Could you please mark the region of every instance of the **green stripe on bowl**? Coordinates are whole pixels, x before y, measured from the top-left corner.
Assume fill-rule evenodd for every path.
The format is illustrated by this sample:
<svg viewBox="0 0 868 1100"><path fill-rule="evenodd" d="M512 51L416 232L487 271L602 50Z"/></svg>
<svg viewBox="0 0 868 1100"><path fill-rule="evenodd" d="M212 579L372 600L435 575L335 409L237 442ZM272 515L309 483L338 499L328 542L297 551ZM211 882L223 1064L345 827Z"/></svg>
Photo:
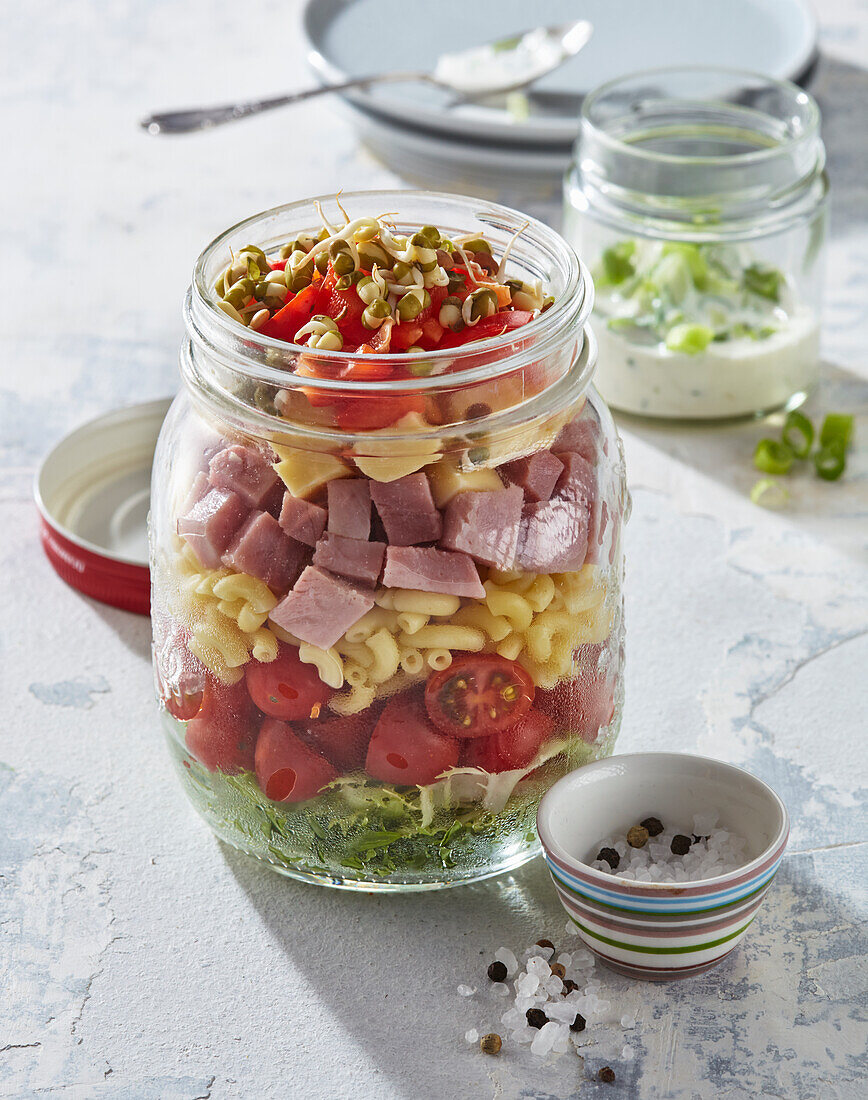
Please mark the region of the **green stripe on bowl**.
<svg viewBox="0 0 868 1100"><path fill-rule="evenodd" d="M700 944L675 947L655 947L630 944L601 935L587 928L574 916L570 913L570 919L588 936L614 947L627 951L643 954L665 955L693 953L708 950L725 943L743 933L755 919L755 915L743 926L727 936Z"/></svg>

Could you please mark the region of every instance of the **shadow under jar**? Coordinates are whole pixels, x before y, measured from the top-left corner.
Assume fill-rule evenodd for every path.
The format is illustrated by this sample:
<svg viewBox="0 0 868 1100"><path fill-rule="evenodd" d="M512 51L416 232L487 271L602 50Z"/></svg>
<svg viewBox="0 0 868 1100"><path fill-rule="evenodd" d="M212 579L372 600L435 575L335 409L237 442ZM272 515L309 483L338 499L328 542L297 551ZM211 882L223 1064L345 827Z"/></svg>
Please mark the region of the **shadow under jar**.
<svg viewBox="0 0 868 1100"><path fill-rule="evenodd" d="M591 385L597 349L588 325L593 286L572 249L550 229L498 205L417 191L342 195L350 219L390 210L398 231L409 236L431 223L450 236L484 234L498 256L520 228L509 254L509 275L542 284L555 301L522 328L445 350L363 355L286 343L243 326L220 309L214 288L227 264L252 241L274 263L285 240L321 230L311 199L259 214L217 237L197 261L186 305L187 338L180 353L184 388L167 416L155 457L151 522L154 652L162 721L176 770L193 804L220 838L296 878L346 888L409 889L456 885L513 869L539 852L533 820L540 795L569 769L611 753L621 719L623 646L621 529L628 503L621 446L608 411Z"/></svg>
<svg viewBox="0 0 868 1100"><path fill-rule="evenodd" d="M819 331L827 189L819 109L811 96L793 84L728 69L682 68L647 71L608 83L586 97L574 164L565 181L565 233L590 264L596 289L594 317L599 346L598 388L613 408L647 417L702 421L758 415L800 405L816 385L819 371Z"/></svg>

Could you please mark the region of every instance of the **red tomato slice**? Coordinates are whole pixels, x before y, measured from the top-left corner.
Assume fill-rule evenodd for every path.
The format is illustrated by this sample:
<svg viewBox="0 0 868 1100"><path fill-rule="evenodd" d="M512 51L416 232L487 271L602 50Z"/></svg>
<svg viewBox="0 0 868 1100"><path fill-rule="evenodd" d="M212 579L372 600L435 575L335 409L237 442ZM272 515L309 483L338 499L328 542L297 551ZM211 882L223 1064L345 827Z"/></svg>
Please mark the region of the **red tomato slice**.
<svg viewBox="0 0 868 1100"><path fill-rule="evenodd" d="M425 692L425 703L430 718L437 728L453 736L464 738L484 737L512 727L529 711L534 700L535 688L529 673L517 663L494 654L472 654L457 658L447 670L430 675Z"/></svg>
<svg viewBox="0 0 868 1100"><path fill-rule="evenodd" d="M538 692L538 707L551 718L564 730L578 735L589 744L595 742L601 729L609 724L614 714L614 676L598 667L599 646L582 646L579 652L583 671L579 678L562 682L553 689Z"/></svg>
<svg viewBox="0 0 868 1100"><path fill-rule="evenodd" d="M488 737L468 742L462 754L462 765L480 767L489 772L495 773L527 767L544 743L551 738L556 728L556 723L546 715L535 709L528 712L521 721L513 727Z"/></svg>
<svg viewBox="0 0 868 1100"><path fill-rule="evenodd" d="M311 317L319 312L318 305L320 289L319 282L315 281L288 299L284 306L257 330L264 335L289 342L293 342L296 333Z"/></svg>
<svg viewBox="0 0 868 1100"><path fill-rule="evenodd" d="M406 694L393 698L386 706L373 732L367 751L365 767L367 774L378 780L399 785L424 785L434 782L439 774L456 765L459 754L459 742L454 738L445 736L433 728L427 719L422 701L418 696Z"/></svg>
<svg viewBox="0 0 868 1100"><path fill-rule="evenodd" d="M329 295L323 306L321 312L335 320L346 343L358 345L370 339L372 331L363 325L361 318L366 306L360 298L354 285L342 290L332 287Z"/></svg>
<svg viewBox="0 0 868 1100"><path fill-rule="evenodd" d="M333 690L321 681L314 666L300 662L297 647L280 642L278 656L274 661L267 663L249 662L246 668L246 681L251 698L266 715L286 721L300 721L318 717L322 709L333 694Z"/></svg>
<svg viewBox="0 0 868 1100"><path fill-rule="evenodd" d="M346 431L361 432L385 428L395 423L410 412L422 413L425 407L422 395L371 395L363 397L342 397L337 399L335 411L335 421L340 428Z"/></svg>
<svg viewBox="0 0 868 1100"><path fill-rule="evenodd" d="M199 711L204 697L204 690L192 691L180 690L164 698L165 707L173 717L180 721L188 721L195 717Z"/></svg>
<svg viewBox="0 0 868 1100"><path fill-rule="evenodd" d="M263 722L256 745L255 768L258 783L265 796L274 801L295 803L310 799L324 786L337 777L337 772L325 757L313 750L300 739L288 724L269 718Z"/></svg>
<svg viewBox="0 0 868 1100"><path fill-rule="evenodd" d="M319 752L335 765L341 774L361 770L364 765L367 747L380 708L374 711L368 710L357 715L330 717L305 724L298 729L298 735L308 746Z"/></svg>
<svg viewBox="0 0 868 1100"><path fill-rule="evenodd" d="M481 320L478 324L472 327L468 326L456 333L446 333L438 346L442 348L456 347L472 341L485 339L500 335L523 326L533 319L533 313L529 311L513 310L504 310Z"/></svg>
<svg viewBox="0 0 868 1100"><path fill-rule="evenodd" d="M417 344L423 335L423 325L417 322L406 322L399 325L394 325L391 332L390 351L397 352L402 352Z"/></svg>
<svg viewBox="0 0 868 1100"><path fill-rule="evenodd" d="M205 687L202 703L196 715L187 724L185 738L187 747L191 754L210 771L218 770L231 774L253 767L258 718L243 679L236 684L227 686L209 680Z"/></svg>

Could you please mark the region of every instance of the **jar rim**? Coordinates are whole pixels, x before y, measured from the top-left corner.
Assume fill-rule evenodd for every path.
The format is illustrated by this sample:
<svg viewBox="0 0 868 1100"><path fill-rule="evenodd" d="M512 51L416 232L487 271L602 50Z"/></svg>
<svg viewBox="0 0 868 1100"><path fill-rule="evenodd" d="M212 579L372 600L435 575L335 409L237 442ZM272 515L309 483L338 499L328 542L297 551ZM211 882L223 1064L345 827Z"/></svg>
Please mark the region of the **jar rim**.
<svg viewBox="0 0 868 1100"><path fill-rule="evenodd" d="M340 202L350 204L361 199L426 202L449 205L497 229L514 233L523 226L523 236L545 250L563 273L565 285L550 308L517 330L447 349L415 352L365 354L365 363L393 365L423 361L452 364L450 372L412 378L413 389L435 389L447 377L453 381L468 382L496 377L516 367L516 361L528 352L503 356L480 366L478 359L516 342L534 340L534 355L541 354L564 328L583 330L593 304L593 285L587 270L565 238L544 223L501 204L451 193L408 189L341 191ZM234 237L274 219L296 212L306 214L315 210L314 204L333 202L336 196L333 192L266 209L239 221L215 237L198 256L184 314L189 332L213 351L223 346L231 349L237 370L252 377L271 382L286 381L287 372L272 365L273 357L303 355L339 367L359 357L359 352L317 350L260 334L234 322L218 306L206 273L207 267ZM304 386L309 389L340 390L354 394L381 393L407 389L408 378L365 381L304 376Z"/></svg>
<svg viewBox="0 0 868 1100"><path fill-rule="evenodd" d="M817 137L821 120L820 109L814 97L793 82L734 67L685 65L648 68L617 77L593 89L584 99L581 111L582 130L586 127L593 133L594 139L616 151L653 164L713 166L725 165L729 167L752 166L788 154L793 147ZM667 153L642 148L611 133L592 118L593 111L605 97L619 88L643 79L679 76L679 74L713 76L748 82L753 86L779 90L788 94L794 104L804 109L800 133L787 133L782 139L767 147L739 153L697 155L693 154ZM672 98L673 105L688 102L701 103L702 99ZM719 105L720 101L708 98L707 103ZM577 143L577 149L582 141L581 133Z"/></svg>

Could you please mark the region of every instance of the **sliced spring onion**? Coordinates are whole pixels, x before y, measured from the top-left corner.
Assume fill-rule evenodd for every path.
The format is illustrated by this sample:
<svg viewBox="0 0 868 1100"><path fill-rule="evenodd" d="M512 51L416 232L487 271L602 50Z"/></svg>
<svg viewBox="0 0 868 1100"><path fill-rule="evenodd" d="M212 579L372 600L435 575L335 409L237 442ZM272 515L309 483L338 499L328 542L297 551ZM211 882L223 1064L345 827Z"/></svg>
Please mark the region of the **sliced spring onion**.
<svg viewBox="0 0 868 1100"><path fill-rule="evenodd" d="M794 460L794 453L787 443L766 438L759 441L754 454L754 464L756 468L765 473L777 475L786 474L790 469Z"/></svg>
<svg viewBox="0 0 868 1100"><path fill-rule="evenodd" d="M797 459L803 460L809 457L814 438L814 428L810 419L800 412L792 411L787 415L782 432L782 440L790 448Z"/></svg>
<svg viewBox="0 0 868 1100"><path fill-rule="evenodd" d="M846 448L840 440L834 440L824 446L822 445L815 453L813 457L817 475L823 480L834 481L840 478L846 465Z"/></svg>
<svg viewBox="0 0 868 1100"><path fill-rule="evenodd" d="M854 424L854 419L852 415L830 413L824 419L820 433L820 446L824 447L834 443L840 443L845 452L850 443Z"/></svg>
<svg viewBox="0 0 868 1100"><path fill-rule="evenodd" d="M751 490L750 499L753 504L768 508L783 508L789 500L789 491L773 478L764 478L757 481Z"/></svg>
<svg viewBox="0 0 868 1100"><path fill-rule="evenodd" d="M754 263L744 269L743 276L743 283L746 290L774 302L778 302L780 298L780 290L784 280L782 273L774 268L766 268Z"/></svg>
<svg viewBox="0 0 868 1100"><path fill-rule="evenodd" d="M698 354L705 350L714 337L714 331L709 327L699 324L681 323L671 328L666 337L666 346L669 350L693 355Z"/></svg>
<svg viewBox="0 0 868 1100"><path fill-rule="evenodd" d="M624 240L604 250L601 256L601 265L602 269L599 281L607 285L617 285L623 282L635 273L635 265L633 259L636 247L634 240Z"/></svg>

